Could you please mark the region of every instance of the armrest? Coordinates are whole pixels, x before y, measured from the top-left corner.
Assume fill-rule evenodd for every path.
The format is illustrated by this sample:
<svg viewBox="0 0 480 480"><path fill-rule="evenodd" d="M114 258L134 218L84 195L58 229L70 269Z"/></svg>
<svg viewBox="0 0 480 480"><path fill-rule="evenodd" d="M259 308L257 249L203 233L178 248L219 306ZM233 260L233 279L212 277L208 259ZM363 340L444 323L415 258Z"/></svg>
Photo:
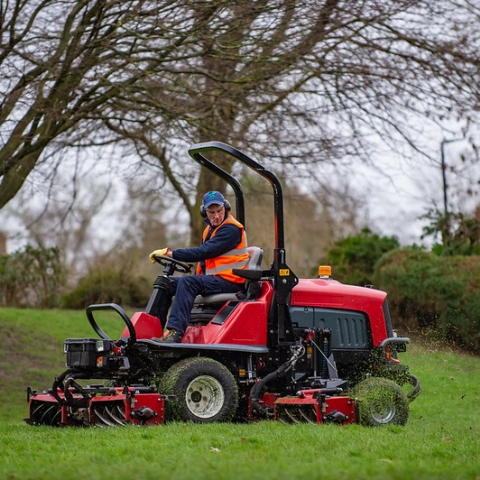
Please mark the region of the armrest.
<svg viewBox="0 0 480 480"><path fill-rule="evenodd" d="M259 270L239 269L232 269L232 272L236 275L240 277L244 278L248 280L259 280L263 277L269 276L273 273L269 270Z"/></svg>

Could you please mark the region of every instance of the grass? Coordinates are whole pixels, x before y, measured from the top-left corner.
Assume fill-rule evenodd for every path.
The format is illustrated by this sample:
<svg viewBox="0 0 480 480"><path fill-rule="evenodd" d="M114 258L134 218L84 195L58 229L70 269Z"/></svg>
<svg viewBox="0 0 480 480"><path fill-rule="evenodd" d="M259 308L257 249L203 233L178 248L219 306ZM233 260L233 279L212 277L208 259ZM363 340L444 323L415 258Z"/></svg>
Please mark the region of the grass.
<svg viewBox="0 0 480 480"><path fill-rule="evenodd" d="M24 393L27 383L42 389L51 386L54 375L63 371L62 343L65 337L95 336L82 312L73 312L0 309L0 328L5 339L6 332L12 332L0 354L1 373L0 432L0 479L61 479L71 476L80 479L167 479L271 479L275 478L312 479L320 478L339 479L480 479L480 358L435 348L412 345L401 358L422 381L423 392L411 405L409 423L404 427L368 428L355 425L342 427L334 425L300 425L290 426L268 421L246 424L225 424L199 425L176 423L154 427L62 429L29 426L22 422L28 411ZM111 318L111 327L115 327L115 320Z"/></svg>

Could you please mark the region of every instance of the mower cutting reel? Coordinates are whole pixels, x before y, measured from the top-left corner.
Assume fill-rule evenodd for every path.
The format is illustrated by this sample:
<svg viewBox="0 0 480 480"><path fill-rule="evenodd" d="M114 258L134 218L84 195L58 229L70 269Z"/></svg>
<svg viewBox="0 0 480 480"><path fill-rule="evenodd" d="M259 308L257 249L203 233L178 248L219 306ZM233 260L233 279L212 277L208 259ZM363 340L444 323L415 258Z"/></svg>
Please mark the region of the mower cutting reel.
<svg viewBox="0 0 480 480"><path fill-rule="evenodd" d="M99 427L114 426L123 426L130 424L150 425L163 423L167 420L168 412L168 398L160 395L151 388L137 387L114 388L97 385L84 387L80 395L75 389L70 389L67 394L61 390L39 393L29 390L30 417L25 421L32 425L65 426L95 426Z"/></svg>
<svg viewBox="0 0 480 480"><path fill-rule="evenodd" d="M318 424L323 423L349 424L357 422L358 416L358 400L345 396L334 396L323 393L321 389L304 392L300 392L298 396L290 398L288 397L278 399L275 404L275 418L287 424L306 423Z"/></svg>

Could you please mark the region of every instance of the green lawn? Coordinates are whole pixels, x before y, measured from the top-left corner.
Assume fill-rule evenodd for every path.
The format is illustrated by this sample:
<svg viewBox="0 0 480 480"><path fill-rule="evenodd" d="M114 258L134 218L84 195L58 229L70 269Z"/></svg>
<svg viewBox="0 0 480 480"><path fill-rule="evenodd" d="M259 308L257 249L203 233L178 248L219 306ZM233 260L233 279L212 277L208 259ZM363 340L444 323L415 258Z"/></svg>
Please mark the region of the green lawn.
<svg viewBox="0 0 480 480"><path fill-rule="evenodd" d="M60 429L27 426L22 420L28 413L24 387L29 384L40 389L50 387L54 376L63 370L62 344L65 337L95 336L83 312L41 311L0 309L0 330L7 346L0 351L0 400L0 479L63 479L68 478L93 479L243 479L332 479L480 479L480 358L413 345L400 357L421 380L424 392L411 404L409 423L404 427L368 428L359 426L315 425L300 425L290 426L268 421L246 424L199 425L176 423L154 427ZM112 328L117 328L112 318Z"/></svg>

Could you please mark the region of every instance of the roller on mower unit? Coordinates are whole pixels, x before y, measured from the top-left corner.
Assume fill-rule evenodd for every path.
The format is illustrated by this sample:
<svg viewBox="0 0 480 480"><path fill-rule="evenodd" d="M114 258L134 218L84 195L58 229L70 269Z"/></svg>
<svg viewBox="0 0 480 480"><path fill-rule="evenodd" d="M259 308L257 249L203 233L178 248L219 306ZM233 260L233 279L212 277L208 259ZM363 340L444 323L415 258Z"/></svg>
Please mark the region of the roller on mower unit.
<svg viewBox="0 0 480 480"><path fill-rule="evenodd" d="M164 328L157 314L166 298L170 275L191 273L192 265L161 256L155 258L164 271L153 283L153 291L145 310L129 316L122 307L114 303L89 305L86 316L97 336L93 338L67 338L64 345L67 369L55 379L51 388L41 393L27 387L29 415L25 420L32 425L67 426L121 426L129 424L154 425L176 420L199 423L268 420L290 423L388 425L406 425L410 404L421 392L420 381L398 359L398 353L405 352L409 338L395 336L389 312L386 293L372 288L345 285L332 279L329 268L322 268L318 278L299 279L286 263L282 186L277 177L247 155L229 145L217 141L193 145L189 150L190 157L230 185L235 195L236 218L245 226L245 207L243 190L240 182L210 159L216 153L242 163L269 182L273 189L274 233L273 264L267 269L262 269L263 248L248 246L249 262L247 270L234 270L246 280L245 294L221 294L196 298L189 325L180 343L159 343ZM112 340L100 326L101 312L112 312L119 317L119 339Z"/></svg>

